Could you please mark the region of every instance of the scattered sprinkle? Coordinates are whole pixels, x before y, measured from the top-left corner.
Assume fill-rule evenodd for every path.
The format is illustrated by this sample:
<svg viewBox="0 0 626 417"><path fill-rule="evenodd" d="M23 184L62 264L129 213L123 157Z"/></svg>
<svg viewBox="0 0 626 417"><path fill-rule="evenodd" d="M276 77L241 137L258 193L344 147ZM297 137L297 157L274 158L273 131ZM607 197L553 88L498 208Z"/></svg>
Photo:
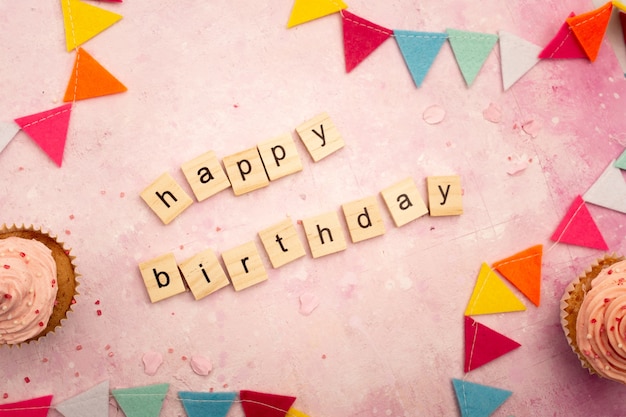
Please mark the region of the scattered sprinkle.
<svg viewBox="0 0 626 417"><path fill-rule="evenodd" d="M29 377L27 376L28 377L24 377L25 384L26 383L30 383L30 381L31 381Z"/></svg>
<svg viewBox="0 0 626 417"><path fill-rule="evenodd" d="M120 192L119 196L121 197L119 198L124 198L125 197L125 193L124 192Z"/></svg>
<svg viewBox="0 0 626 417"><path fill-rule="evenodd" d="M168 353L170 353L170 354L174 352L174 349L172 348L168 348Z"/></svg>
<svg viewBox="0 0 626 417"><path fill-rule="evenodd" d="M100 305L100 300L96 300L94 304L96 305Z"/></svg>
<svg viewBox="0 0 626 417"><path fill-rule="evenodd" d="M10 269L10 265L5 264L4 267L4 269Z"/></svg>
<svg viewBox="0 0 626 417"><path fill-rule="evenodd" d="M44 327L44 323L41 321L37 324L41 327Z"/></svg>
<svg viewBox="0 0 626 417"><path fill-rule="evenodd" d="M97 315L100 316L102 315L102 311L99 309L97 310L96 311Z"/></svg>
<svg viewBox="0 0 626 417"><path fill-rule="evenodd" d="M72 220L76 217L72 214L70 214L69 217L70 220Z"/></svg>
<svg viewBox="0 0 626 417"><path fill-rule="evenodd" d="M82 344L81 346L80 344L76 346L76 350L78 351L82 350L83 346L82 348Z"/></svg>
<svg viewBox="0 0 626 417"><path fill-rule="evenodd" d="M80 375L78 371L76 372L75 372L74 376L77 377L81 376Z"/></svg>
<svg viewBox="0 0 626 417"><path fill-rule="evenodd" d="M327 357L326 354L322 354L321 358L324 359L328 358Z"/></svg>
<svg viewBox="0 0 626 417"><path fill-rule="evenodd" d="M9 397L8 393L5 392L3 395L3 399L7 399Z"/></svg>

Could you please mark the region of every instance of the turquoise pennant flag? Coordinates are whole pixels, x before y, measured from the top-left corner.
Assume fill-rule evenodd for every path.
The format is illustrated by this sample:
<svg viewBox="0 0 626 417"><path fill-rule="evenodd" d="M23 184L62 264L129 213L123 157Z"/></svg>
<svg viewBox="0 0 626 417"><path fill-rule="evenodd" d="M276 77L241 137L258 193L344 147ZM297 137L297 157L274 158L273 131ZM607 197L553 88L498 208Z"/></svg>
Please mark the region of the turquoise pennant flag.
<svg viewBox="0 0 626 417"><path fill-rule="evenodd" d="M446 33L419 32L400 30L394 30L394 36L402 54L405 62L417 87L420 87L424 79L431 67L443 44L448 37Z"/></svg>

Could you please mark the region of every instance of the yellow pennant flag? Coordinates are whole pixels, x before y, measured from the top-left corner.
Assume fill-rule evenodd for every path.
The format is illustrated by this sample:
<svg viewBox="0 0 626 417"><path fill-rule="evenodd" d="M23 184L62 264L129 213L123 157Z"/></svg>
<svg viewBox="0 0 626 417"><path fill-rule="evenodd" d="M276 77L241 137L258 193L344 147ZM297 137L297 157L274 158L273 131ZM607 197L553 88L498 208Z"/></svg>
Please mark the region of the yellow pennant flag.
<svg viewBox="0 0 626 417"><path fill-rule="evenodd" d="M486 263L482 263L478 276L477 281L465 312L465 316L520 311L526 310L525 306L515 295L498 275L497 275Z"/></svg>
<svg viewBox="0 0 626 417"><path fill-rule="evenodd" d="M287 417L309 417L308 415L303 412L292 407L287 411L286 416Z"/></svg>
<svg viewBox="0 0 626 417"><path fill-rule="evenodd" d="M60 0L63 12L67 51L71 51L103 31L121 19L121 15L109 11L83 2L79 0Z"/></svg>
<svg viewBox="0 0 626 417"><path fill-rule="evenodd" d="M322 17L338 12L349 7L345 3L340 0L294 0L294 4L292 10L287 26L288 28Z"/></svg>

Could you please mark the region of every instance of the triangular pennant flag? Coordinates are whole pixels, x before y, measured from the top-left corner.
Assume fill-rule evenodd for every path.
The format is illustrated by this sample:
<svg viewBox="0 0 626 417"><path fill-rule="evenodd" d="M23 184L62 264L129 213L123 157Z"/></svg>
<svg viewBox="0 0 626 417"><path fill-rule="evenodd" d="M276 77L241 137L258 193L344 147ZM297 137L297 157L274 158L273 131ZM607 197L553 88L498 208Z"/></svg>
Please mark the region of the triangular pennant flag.
<svg viewBox="0 0 626 417"><path fill-rule="evenodd" d="M114 24L122 18L122 16L104 9L83 2L79 0L61 0L66 38L66 47L68 51L76 48Z"/></svg>
<svg viewBox="0 0 626 417"><path fill-rule="evenodd" d="M49 156L59 167L62 165L63 156L72 106L70 103L65 105L43 112L15 119L15 121Z"/></svg>
<svg viewBox="0 0 626 417"><path fill-rule="evenodd" d="M122 0L96 0L98 1L113 2L120 2L121 4Z"/></svg>
<svg viewBox="0 0 626 417"><path fill-rule="evenodd" d="M465 316L474 315L500 313L507 312L522 311L527 310L525 306L506 285L499 277L486 263L482 263L473 292L468 303L465 313Z"/></svg>
<svg viewBox="0 0 626 417"><path fill-rule="evenodd" d="M501 389L479 384L457 379L452 379L453 384L457 400L462 417L488 417L512 395L511 391Z"/></svg>
<svg viewBox="0 0 626 417"><path fill-rule="evenodd" d="M163 384L157 384L146 386L117 389L111 391L117 402L122 409L126 417L158 417L161 411L162 406L169 388L169 384L165 383Z"/></svg>
<svg viewBox="0 0 626 417"><path fill-rule="evenodd" d="M48 413L53 396L49 395L17 402L2 404L0 406L0 416L5 417L46 417Z"/></svg>
<svg viewBox="0 0 626 417"><path fill-rule="evenodd" d="M350 72L385 41L392 35L392 31L348 12L344 11L342 15L343 36L345 61L346 72Z"/></svg>
<svg viewBox="0 0 626 417"><path fill-rule="evenodd" d="M538 56L541 59L564 59L587 58L585 52L579 43L568 23L564 22L557 33L549 43L543 49ZM570 18L576 16L572 11L568 17Z"/></svg>
<svg viewBox="0 0 626 417"><path fill-rule="evenodd" d="M309 417L308 415L301 411L292 407L288 411L286 417Z"/></svg>
<svg viewBox="0 0 626 417"><path fill-rule="evenodd" d="M403 56L405 62L417 87L420 87L447 37L446 33L421 32L417 32L401 30L394 30L395 39Z"/></svg>
<svg viewBox="0 0 626 417"><path fill-rule="evenodd" d="M287 29L303 23L338 12L349 7L345 3L340 0L295 0L293 6L287 25Z"/></svg>
<svg viewBox="0 0 626 417"><path fill-rule="evenodd" d="M493 268L500 273L531 301L538 307L540 304L541 273L542 265L542 255L543 245L535 245L510 257L501 260L493 264Z"/></svg>
<svg viewBox="0 0 626 417"><path fill-rule="evenodd" d="M513 350L521 346L520 344L513 340L474 320L471 317L465 316L465 359L464 372L468 372L496 359Z"/></svg>
<svg viewBox="0 0 626 417"><path fill-rule="evenodd" d="M501 66L502 78L504 90L507 90L539 61L538 55L541 51L541 47L508 32L499 31L499 40L501 60Z"/></svg>
<svg viewBox="0 0 626 417"><path fill-rule="evenodd" d="M615 161L611 161L605 170L591 187L587 190L583 196L583 200L590 203L617 211L626 213L626 182L619 168L615 167Z"/></svg>
<svg viewBox="0 0 626 417"><path fill-rule="evenodd" d="M626 11L626 4L623 3L617 0L613 0L613 6L617 7L620 11Z"/></svg>
<svg viewBox="0 0 626 417"><path fill-rule="evenodd" d="M177 394L181 400L188 417L225 417L228 413L236 396L236 392L194 392L182 391Z"/></svg>
<svg viewBox="0 0 626 417"><path fill-rule="evenodd" d="M111 74L89 54L84 49L79 48L77 52L74 67L65 93L64 100L66 102L85 99L107 95L119 93L127 91L126 87Z"/></svg>
<svg viewBox="0 0 626 417"><path fill-rule="evenodd" d="M566 20L590 61L594 62L597 56L611 16L612 6L612 2L607 2L605 5L595 10L572 17L567 18Z"/></svg>
<svg viewBox="0 0 626 417"><path fill-rule="evenodd" d="M0 122L0 151L1 153L8 144L15 136L19 132L20 128L14 123Z"/></svg>
<svg viewBox="0 0 626 417"><path fill-rule="evenodd" d="M579 194L573 202L559 225L550 239L556 242L570 244L604 250L609 250L605 241L581 196Z"/></svg>
<svg viewBox="0 0 626 417"><path fill-rule="evenodd" d="M66 417L82 417L86 416L95 417L109 417L109 382L108 379L86 391L68 399L56 405L54 408Z"/></svg>
<svg viewBox="0 0 626 417"><path fill-rule="evenodd" d="M615 163L615 166L620 169L625 170L626 170L626 150L624 150L620 156L618 158Z"/></svg>
<svg viewBox="0 0 626 417"><path fill-rule="evenodd" d="M240 398L244 412L246 417L284 417L295 401L296 397L278 395L245 390L240 390Z"/></svg>
<svg viewBox="0 0 626 417"><path fill-rule="evenodd" d="M453 29L447 29L450 44L452 48L455 58L467 85L471 86L498 39L497 35L492 34L464 31Z"/></svg>

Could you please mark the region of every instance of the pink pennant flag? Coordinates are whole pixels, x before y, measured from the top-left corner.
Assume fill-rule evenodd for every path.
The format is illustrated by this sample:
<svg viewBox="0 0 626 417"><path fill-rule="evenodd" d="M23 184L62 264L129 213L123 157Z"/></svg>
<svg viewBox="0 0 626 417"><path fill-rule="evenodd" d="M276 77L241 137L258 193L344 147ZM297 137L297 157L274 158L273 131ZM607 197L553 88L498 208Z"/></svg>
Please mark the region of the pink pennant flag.
<svg viewBox="0 0 626 417"><path fill-rule="evenodd" d="M48 413L53 396L49 395L47 396L39 397L17 402L4 404L0 405L0 417L46 417Z"/></svg>
<svg viewBox="0 0 626 417"><path fill-rule="evenodd" d="M287 413L295 401L296 397L278 395L244 390L240 390L240 400L246 417L285 417Z"/></svg>
<svg viewBox="0 0 626 417"><path fill-rule="evenodd" d="M513 340L476 321L470 317L465 316L465 361L464 372L468 372L496 359L513 350L521 346L520 344Z"/></svg>
<svg viewBox="0 0 626 417"><path fill-rule="evenodd" d="M39 113L15 119L15 121L49 156L60 168L62 162L72 106L70 103L53 109Z"/></svg>
<svg viewBox="0 0 626 417"><path fill-rule="evenodd" d="M344 48L346 72L350 72L393 34L393 31L364 19L344 10L342 14Z"/></svg>
<svg viewBox="0 0 626 417"><path fill-rule="evenodd" d="M572 204L551 238L555 242L563 243L593 248L603 250L608 250L608 247L604 239L590 213L582 197L578 195Z"/></svg>
<svg viewBox="0 0 626 417"><path fill-rule="evenodd" d="M587 58L587 56L582 48L568 23L564 22L555 36L545 47L539 54L539 59L562 59ZM576 16L572 11L568 17L570 18Z"/></svg>

